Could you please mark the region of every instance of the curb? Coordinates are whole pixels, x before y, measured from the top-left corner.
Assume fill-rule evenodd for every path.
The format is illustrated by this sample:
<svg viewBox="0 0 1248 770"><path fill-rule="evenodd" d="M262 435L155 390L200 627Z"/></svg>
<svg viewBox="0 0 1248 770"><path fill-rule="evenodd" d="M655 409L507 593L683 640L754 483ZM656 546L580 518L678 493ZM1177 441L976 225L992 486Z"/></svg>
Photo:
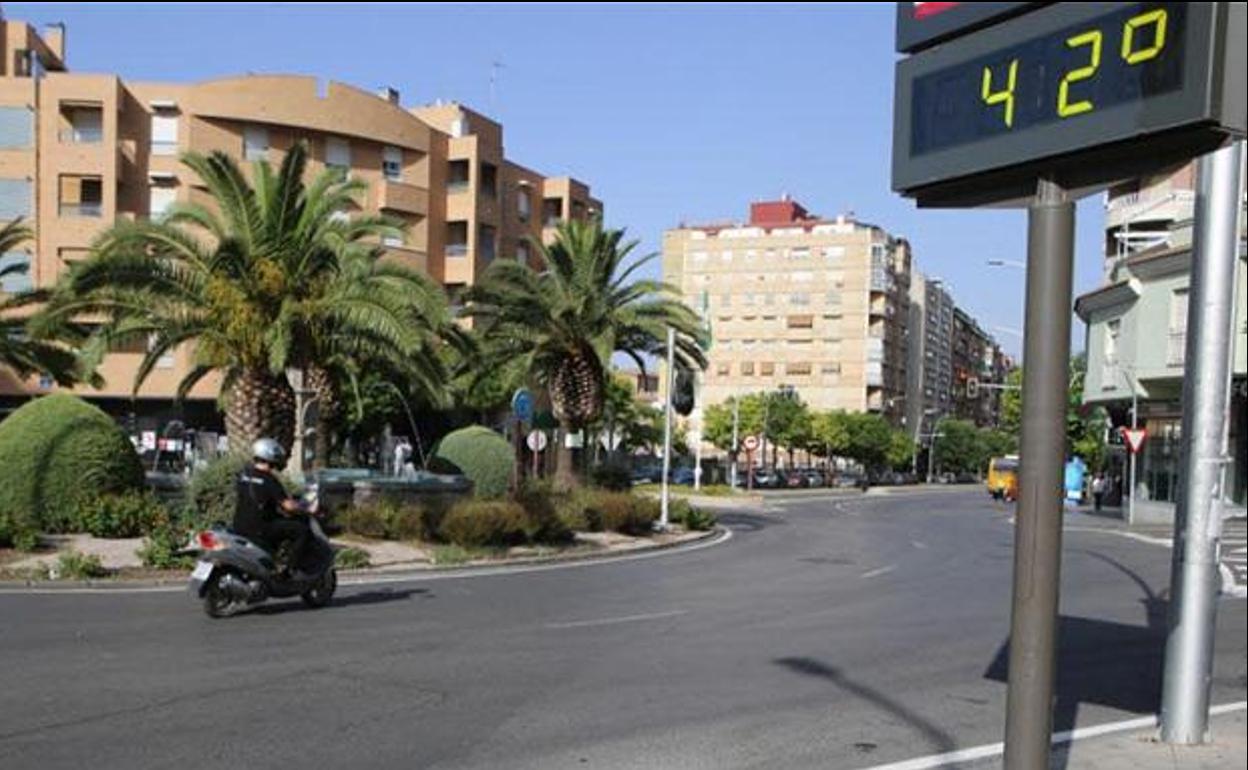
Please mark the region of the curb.
<svg viewBox="0 0 1248 770"><path fill-rule="evenodd" d="M340 585L360 585L376 581L390 582L434 576L470 575L477 572L491 574L497 574L511 569L526 570L537 567L613 561L644 554L649 555L691 547L717 544L730 537L731 531L718 525L712 529L686 540L676 542L652 544L624 551L562 555L547 557L525 557L501 562L481 562L450 566L395 570L369 569L339 570ZM175 587L185 587L187 580L186 575L175 578L141 579L114 578L95 580L55 581L30 581L0 580L0 593L17 594L91 591L96 593L149 591L165 591Z"/></svg>

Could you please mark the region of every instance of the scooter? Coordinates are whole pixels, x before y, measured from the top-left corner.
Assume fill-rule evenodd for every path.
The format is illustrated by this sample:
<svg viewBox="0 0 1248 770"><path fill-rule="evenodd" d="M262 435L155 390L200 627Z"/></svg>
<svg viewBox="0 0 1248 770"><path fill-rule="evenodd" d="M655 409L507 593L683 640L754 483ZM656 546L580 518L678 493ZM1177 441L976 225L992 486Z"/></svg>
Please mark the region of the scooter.
<svg viewBox="0 0 1248 770"><path fill-rule="evenodd" d="M299 596L311 608L321 608L329 603L337 587L337 575L334 567L335 553L317 518L315 485L306 498L305 507L311 532L309 560L315 559L316 567L305 581L297 579L286 569L278 564L276 556L260 545L221 526L195 533L185 551L199 554L199 559L190 579L189 591L202 600L204 611L212 618L227 617L272 598Z"/></svg>

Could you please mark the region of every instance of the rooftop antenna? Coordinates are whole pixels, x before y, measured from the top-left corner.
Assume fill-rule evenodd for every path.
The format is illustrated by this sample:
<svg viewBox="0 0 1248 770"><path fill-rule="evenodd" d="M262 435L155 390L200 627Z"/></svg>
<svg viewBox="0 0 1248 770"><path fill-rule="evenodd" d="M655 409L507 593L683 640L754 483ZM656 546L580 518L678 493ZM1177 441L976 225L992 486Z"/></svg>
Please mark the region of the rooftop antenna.
<svg viewBox="0 0 1248 770"><path fill-rule="evenodd" d="M504 63L500 60L493 60L490 65L489 88L489 104L492 117L497 117L496 88L498 79L499 71L505 67Z"/></svg>

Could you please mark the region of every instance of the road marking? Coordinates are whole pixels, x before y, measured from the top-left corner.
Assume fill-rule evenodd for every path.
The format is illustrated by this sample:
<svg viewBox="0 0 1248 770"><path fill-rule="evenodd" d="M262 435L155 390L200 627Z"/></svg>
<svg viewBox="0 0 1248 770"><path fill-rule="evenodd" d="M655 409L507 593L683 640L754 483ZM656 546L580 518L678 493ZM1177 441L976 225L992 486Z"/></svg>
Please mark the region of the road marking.
<svg viewBox="0 0 1248 770"><path fill-rule="evenodd" d="M882 575L896 570L896 565L890 565L869 571L862 574L860 578L867 579Z"/></svg>
<svg viewBox="0 0 1248 770"><path fill-rule="evenodd" d="M689 610L675 610L665 612L634 615L599 619L550 623L544 624L547 629L563 629L593 627L667 618L687 614Z"/></svg>
<svg viewBox="0 0 1248 770"><path fill-rule="evenodd" d="M588 567L663 557L696 551L723 544L734 537L731 529L723 528L718 536L690 544L647 550L642 552L615 556L530 565L487 567L467 567L451 570L431 571L427 573L408 573L397 575L341 578L338 587L361 587L402 583L501 576ZM108 595L188 592L187 584L161 586L78 588L0 588L0 595L19 594L64 595Z"/></svg>
<svg viewBox="0 0 1248 770"><path fill-rule="evenodd" d="M924 543L920 541L911 541L912 546L917 549L927 549L928 546Z"/></svg>
<svg viewBox="0 0 1248 770"><path fill-rule="evenodd" d="M932 770L978 760L1001 756L1004 752L1004 743L994 743L946 753L868 767L861 770ZM1082 728L1053 734L1051 741L1054 746L1116 733L1158 727L1159 716L1153 715L1133 719ZM1248 700L1211 707L1209 711L1211 717L1248 710Z"/></svg>
<svg viewBox="0 0 1248 770"><path fill-rule="evenodd" d="M1099 533L1118 536L1153 545L1172 548L1172 539L1164 538L1140 534L1141 533L1095 527L1063 526L1063 532L1072 532Z"/></svg>

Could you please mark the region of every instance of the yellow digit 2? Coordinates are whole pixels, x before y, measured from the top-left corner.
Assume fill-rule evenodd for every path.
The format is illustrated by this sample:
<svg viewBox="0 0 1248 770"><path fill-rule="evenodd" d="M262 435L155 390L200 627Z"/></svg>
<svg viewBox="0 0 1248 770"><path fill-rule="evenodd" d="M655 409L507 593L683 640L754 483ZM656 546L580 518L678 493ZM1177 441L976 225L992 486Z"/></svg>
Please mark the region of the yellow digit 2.
<svg viewBox="0 0 1248 770"><path fill-rule="evenodd" d="M1092 77L1098 69L1101 57L1102 35L1100 31L1094 30L1067 39L1066 44L1068 48L1077 48L1091 45L1091 56L1089 65L1070 71L1062 78L1059 89L1057 110L1060 117L1066 118L1090 111L1094 108L1091 100L1069 101L1069 89L1071 84Z"/></svg>
<svg viewBox="0 0 1248 770"><path fill-rule="evenodd" d="M1010 63L1008 70L1007 83L1004 90L992 92L992 73L990 67L985 66L982 75L981 100L988 105L995 105L1004 102L1004 122L1007 127L1012 127L1014 108L1014 93L1016 81L1018 59L1013 59Z"/></svg>
<svg viewBox="0 0 1248 770"><path fill-rule="evenodd" d="M1167 11L1163 8L1138 15L1128 20L1125 26L1121 49L1121 56L1128 64L1132 65L1155 58L1164 47L1166 39ZM1136 30L1149 24L1154 24L1152 45L1133 52L1134 42L1134 34Z"/></svg>

